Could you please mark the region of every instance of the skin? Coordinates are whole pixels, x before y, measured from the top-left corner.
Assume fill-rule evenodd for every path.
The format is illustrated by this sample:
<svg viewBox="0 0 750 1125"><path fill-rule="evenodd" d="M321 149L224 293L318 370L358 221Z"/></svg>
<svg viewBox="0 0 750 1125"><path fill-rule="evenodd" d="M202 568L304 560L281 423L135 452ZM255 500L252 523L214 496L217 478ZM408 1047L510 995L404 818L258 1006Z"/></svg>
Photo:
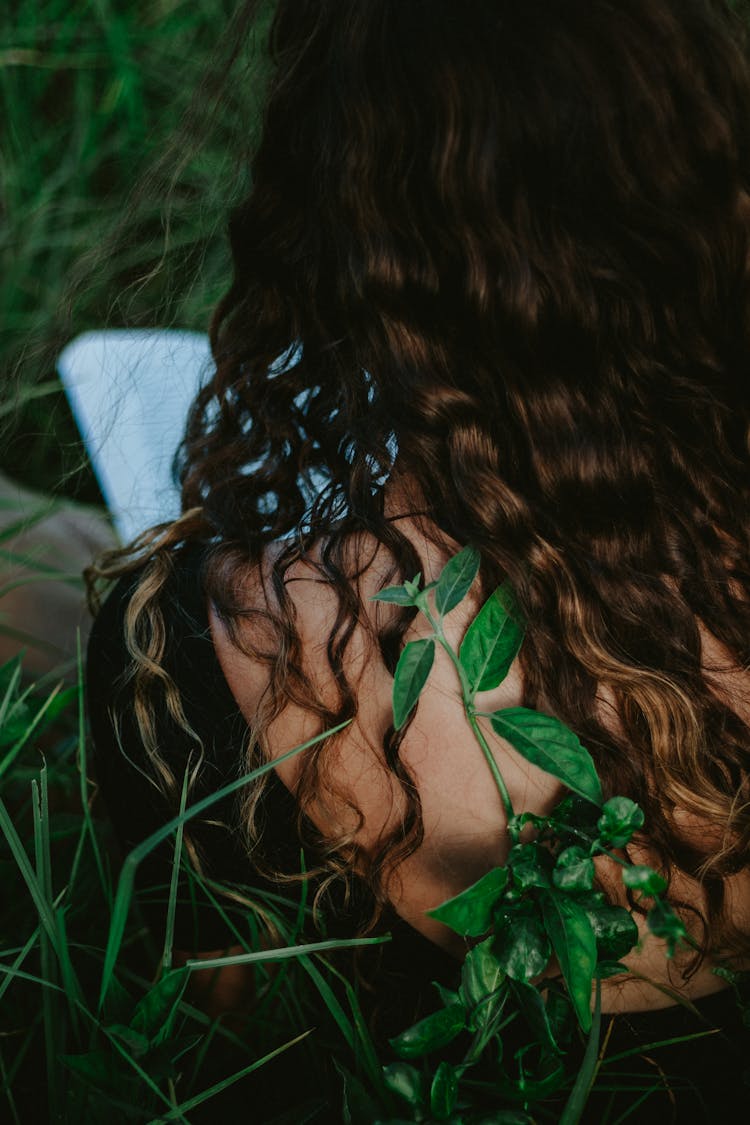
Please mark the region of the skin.
<svg viewBox="0 0 750 1125"><path fill-rule="evenodd" d="M438 649L432 672L399 753L417 784L422 804L425 842L391 874L388 896L397 913L424 936L460 959L467 950L461 938L424 913L462 890L506 858L503 806L464 717L456 676L447 656ZM377 651L368 627L358 626L348 651L348 676L357 689L359 714L331 748L329 765L338 797L317 800L305 811L323 833L350 832L364 850L373 850L383 833L392 829L404 814L401 792L382 762L382 738L392 718L391 700L392 680ZM634 975L603 983L602 1010L610 1013L653 1009L704 996L725 987L708 959L687 980L683 974L686 957L668 961L664 944L646 931L645 923L636 916L643 941L625 961ZM334 703L336 696L324 649L336 611L335 597L309 563L297 562L287 575L287 587L295 608L306 670L324 700ZM564 794L557 780L523 760L508 743L487 729L487 737L516 809L547 815ZM225 677L243 715L251 724L268 685L268 670L232 645L213 607L209 607L213 643ZM317 718L290 702L268 730L268 751L273 759L318 733ZM425 581L435 578L458 544L437 548L413 519L402 518L399 526L412 540L423 560ZM362 606L375 627L393 607L368 600L383 584L386 560L377 552L359 581ZM523 678L516 662L500 688L477 697L477 705L486 711L522 705ZM728 880L728 899L731 915L750 933L750 876L743 874ZM481 603L475 591L444 622L449 643L456 649ZM214 981L211 1002L235 1007L247 986L236 969ZM596 862L598 879L612 902L627 905L616 863L602 856ZM734 698L750 695L750 675L734 671L715 674ZM673 883L673 896L700 906L703 892L697 881L678 876ZM263 608L266 596L259 574L249 573L243 591L248 607ZM298 776L299 759L278 766L278 776L294 795ZM419 614L404 638L407 642L429 634L429 625ZM634 863L652 862L646 842L629 853ZM612 708L603 692L600 708L605 722L612 722ZM712 826L685 822L685 833L706 833ZM362 540L360 558L370 558L373 546ZM360 809L365 820L359 825L348 802ZM257 619L251 624L253 642L258 643Z"/></svg>

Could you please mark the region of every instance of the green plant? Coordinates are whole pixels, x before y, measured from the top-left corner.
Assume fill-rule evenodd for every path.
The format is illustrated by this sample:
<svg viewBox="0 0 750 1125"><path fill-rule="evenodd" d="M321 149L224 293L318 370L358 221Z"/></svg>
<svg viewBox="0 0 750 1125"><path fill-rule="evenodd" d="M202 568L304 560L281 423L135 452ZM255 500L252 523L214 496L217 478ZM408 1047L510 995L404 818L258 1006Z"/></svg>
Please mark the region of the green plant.
<svg viewBox="0 0 750 1125"><path fill-rule="evenodd" d="M590 1040L560 1121L570 1125L580 1119L596 1066L600 1016L600 980L627 971L621 961L638 943L638 930L630 910L611 904L595 886L595 857L602 854L620 865L624 887L650 904L647 915L649 930L665 940L670 957L679 941L689 941L684 924L665 899L666 881L651 867L632 864L620 854L645 823L641 808L624 796L604 800L594 762L575 734L557 719L519 706L486 713L476 708L476 694L498 687L507 675L523 641L523 629L510 587L503 585L486 600L455 652L446 638L443 620L466 597L479 572L480 556L467 547L449 561L436 581L421 586L421 577L378 593L374 599L419 609L429 623L433 636L407 643L398 662L393 685L394 724L403 727L428 680L437 645L445 651L455 668L465 715L497 787L505 811L508 849L507 862L429 913L470 943L458 991L442 994L443 1006L390 1042L401 1061L386 1069L387 1082L409 1107L415 1121L472 1121L473 1070L490 1054L495 1058L492 1121L528 1120L514 1110L497 1109L498 1102L525 1110L570 1084L564 1061L573 1019ZM556 777L571 793L546 817L516 811L483 727L484 722L509 742L522 757ZM432 1055L460 1037L469 1039L460 1061L440 1060L435 1068L419 1071L408 1061ZM504 1065L504 1030L515 1021L526 1025L527 1036L514 1052L515 1075ZM554 957L559 972L547 976Z"/></svg>
<svg viewBox="0 0 750 1125"><path fill-rule="evenodd" d="M92 806L94 794L88 768L81 686L46 693L24 683L19 659L0 669L0 892L4 906L0 926L0 1118L19 1123L33 1120L65 1123L195 1121L201 1110L286 1052L295 1049L293 1066L297 1074L312 1073L322 1057L345 1053L376 1091L389 1098L353 989L347 983L342 1002L332 986L337 970L326 961L331 952L381 942L384 937L310 941L304 934L311 913L305 897L261 896L251 888L233 888L233 900L222 900L222 888L205 885L182 857L183 824L258 774L238 779L191 808L183 803L179 814L127 856L115 879L107 826ZM177 895L205 895L222 917L242 953L172 968L174 919ZM192 1003L186 990L193 971L245 963L255 968L256 1000L241 1029L211 1019ZM148 853L169 837L174 839L172 874L167 887L135 891L135 872ZM164 948L156 951L140 912L140 902L157 890L166 918ZM264 940L260 918L271 919L278 936L272 948ZM285 1091L296 1121L322 1107L301 1106ZM44 737L44 760L35 762L34 739ZM339 1083L338 1071L329 1063L331 1082Z"/></svg>
<svg viewBox="0 0 750 1125"><path fill-rule="evenodd" d="M168 326L204 330L229 277L229 255L222 232L227 211L246 183L246 148L255 128L263 85L257 58L271 6L241 56L233 80L215 105L208 86L224 73L225 58L212 58L238 5L224 0L19 0L0 8L0 110L4 124L0 144L0 306L3 328L0 356L3 396L0 405L0 467L36 489L63 491L96 503L100 498L54 369L58 352L79 332L101 327Z"/></svg>
<svg viewBox="0 0 750 1125"><path fill-rule="evenodd" d="M219 1112L234 1113L237 1106L257 1105L259 1082L275 1088L276 1108L263 1125L343 1120L348 1125L451 1122L453 1125L518 1125L549 1120L574 1125L592 1092L624 1089L629 1105L617 1120L634 1113L655 1088L653 1077L630 1071L622 1077L601 1056L599 982L621 970L638 934L630 911L608 904L594 886L594 858L607 854L621 866L624 886L646 902L650 927L671 947L687 937L681 921L663 898L663 881L651 868L630 864L620 853L643 826L641 811L624 797L604 801L591 757L568 729L552 718L519 708L484 714L475 708L476 693L496 685L506 674L524 639L511 591L506 586L490 597L453 652L445 637L443 620L467 594L478 573L479 557L468 549L451 559L436 582L423 587L417 578L378 596L393 603L416 606L429 619L433 636L405 647L394 680L394 709L399 725L405 724L429 676L437 645L450 656L469 723L506 808L507 861L431 913L466 939L469 950L452 986L438 988L439 1006L392 1040L391 1062L378 1051L366 1023L355 979L334 958L339 950L385 940L311 938L306 882L298 894L261 895L252 887L224 889L204 879L184 860L183 825L256 775L237 779L211 797L188 808L184 790L180 813L114 867L107 822L98 812L86 754L81 682L70 691L43 692L24 683L18 660L0 668L0 1080L4 1112L17 1125L27 1121L118 1123L200 1122ZM514 809L487 739L488 728L497 729L529 760L547 769L566 785L570 794L545 818ZM174 967L174 919L177 900L202 896L221 919L239 951ZM254 1002L237 1023L212 1019L190 1000L188 986L192 972L237 965L253 966ZM164 886L135 889L137 869L151 850L171 839L174 843L171 875ZM141 907L156 900L165 920L163 940L157 948L144 922ZM270 948L261 919L271 919L278 936ZM286 1055L283 1082L271 1070L279 1056ZM724 969L743 1004L738 975ZM222 1100L239 1090L233 1111Z"/></svg>

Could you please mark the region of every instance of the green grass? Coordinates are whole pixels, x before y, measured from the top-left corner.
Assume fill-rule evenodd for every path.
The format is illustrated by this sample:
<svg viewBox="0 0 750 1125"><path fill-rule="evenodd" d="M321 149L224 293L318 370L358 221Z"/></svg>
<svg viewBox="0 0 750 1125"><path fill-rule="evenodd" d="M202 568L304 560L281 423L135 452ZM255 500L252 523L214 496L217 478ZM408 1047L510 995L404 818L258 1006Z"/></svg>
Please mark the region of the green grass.
<svg viewBox="0 0 750 1125"><path fill-rule="evenodd" d="M249 886L228 897L184 862L183 831L189 820L273 767L268 763L189 807L184 787L179 813L123 858L119 857L89 769L80 659L78 684L64 692L25 682L18 659L0 668L0 979L0 1119L23 1125L30 1121L84 1125L173 1122L241 1121L246 1105L274 1105L253 1119L268 1125L342 1122L358 1125L434 1124L447 1118L424 1111L424 1098L402 1100L403 1082L429 1084L432 1062L412 1059L418 1068L395 1061L386 1044L375 1045L363 1009L364 996L348 962L337 960L352 947L376 944L383 938L331 939L315 932L306 883L272 895ZM545 1088L544 1068L552 1060L515 1046L511 1027L507 1060L488 1058L465 1084L462 1115L449 1118L456 1125L516 1125L551 1121L579 1122L591 1089L588 1122L637 1120L638 1108L659 1094L663 1081L642 1058L664 1046L711 1034L698 1024L695 1034L600 1055L597 1010L591 1035L575 1067ZM174 966L173 946L177 903L205 897L241 951ZM213 1020L193 1001L188 988L191 973L238 965L253 967L254 1002L231 1023ZM172 869L162 885L137 888L136 874L153 849L172 840ZM505 1073L515 1059L529 1075L538 1067L541 1081L527 1103ZM164 938L157 944L143 918L162 918ZM271 921L276 936L269 942L266 919ZM288 754L303 753L317 738Z"/></svg>
<svg viewBox="0 0 750 1125"><path fill-rule="evenodd" d="M172 933L177 899L195 873L179 875L182 831L185 822L271 765L235 782L179 815L117 865L108 826L87 775L86 734L80 689L67 697L67 711L56 711L42 693L23 687L17 660L0 669L0 748L18 745L18 716L35 729L36 751L27 737L22 752L13 754L0 782L0 893L4 906L0 927L0 1074L0 1120L65 1122L200 1121L199 1110L288 1051L293 1051L292 1073L309 1095L312 1074L325 1095L325 1074L336 1085L340 1080L329 1060L339 1058L385 1092L354 989L326 961L340 949L377 944L383 938L309 939L301 935L301 922L309 916L304 891L265 898L249 887L247 910L212 895L215 906L229 920L244 953L172 968ZM241 1027L226 1028L192 1005L186 990L191 971L245 963L255 968L256 1002ZM161 957L142 921L141 905L161 892L157 887L136 894L133 880L138 865L154 847L170 836L176 839L173 868L164 904L167 937ZM273 947L263 942L259 911L272 919L278 935ZM306 1114L297 1089L283 1090L284 1108Z"/></svg>
<svg viewBox="0 0 750 1125"><path fill-rule="evenodd" d="M236 1088L245 1114L253 1112L252 1094L280 1055L286 1057L283 1124L374 1121L412 1112L390 1094L361 1007L361 998L326 940L313 941L305 887L260 899L249 887L244 909L180 864L183 818L163 829L174 836L176 860L169 886L134 891L138 851L121 864L87 763L87 735L80 684L70 689L30 684L15 661L0 671L0 1121L94 1123L228 1120L217 1107ZM102 327L171 325L202 330L227 281L228 257L223 233L228 206L246 184L246 152L257 116L262 80L255 44L250 44L216 112L201 87L234 5L230 0L18 0L0 7L0 387L0 468L35 487L96 502L100 497L54 371L55 355L79 331ZM238 1028L213 1021L191 1001L185 987L191 968L173 968L173 929L177 895L201 895L210 901L255 971L256 1003ZM617 1072L609 1058L593 1076L602 1121L638 1120L639 1106L654 1095L653 1072ZM158 947L143 920L155 900L163 904L166 934ZM572 1120L595 1070L593 1045L579 1083L570 1082ZM278 931L278 950L265 949L263 915L271 917ZM606 1098L629 1090L629 1108L608 1111ZM557 1121L561 1107L539 1107L539 1120ZM748 0L733 5L746 13Z"/></svg>
<svg viewBox="0 0 750 1125"><path fill-rule="evenodd" d="M213 116L208 95L197 95L234 5L225 0L22 0L2 7L0 18L0 113L4 122L0 142L0 325L1 427L0 466L33 486L98 499L54 372L54 358L73 334L95 327L169 324L203 330L227 278L228 260L223 234L227 208L243 184L248 121L256 121L259 87L252 46ZM180 135L180 123L192 105L189 133Z"/></svg>

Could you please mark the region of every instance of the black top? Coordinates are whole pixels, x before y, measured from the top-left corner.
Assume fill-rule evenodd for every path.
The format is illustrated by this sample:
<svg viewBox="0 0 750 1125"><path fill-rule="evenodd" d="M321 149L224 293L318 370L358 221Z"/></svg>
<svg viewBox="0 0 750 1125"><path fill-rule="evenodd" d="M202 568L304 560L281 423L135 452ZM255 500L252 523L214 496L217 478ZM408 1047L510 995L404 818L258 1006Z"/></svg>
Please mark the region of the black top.
<svg viewBox="0 0 750 1125"><path fill-rule="evenodd" d="M713 1028L722 1029L710 1037L646 1053L655 1078L661 1070L677 1080L676 1097L651 1096L631 1118L635 1123L718 1121L717 1114L735 1110L750 1093L741 1076L750 1063L746 1031L730 990L698 1002L702 1021L681 1007L615 1017L607 1056ZM153 782L132 710L132 687L122 678L131 661L124 640L124 615L139 574L123 577L110 593L95 622L89 642L87 680L89 713L94 744L96 778L122 848L125 853L176 814ZM162 603L167 632L163 665L178 687L187 721L203 741L205 756L196 787L190 790L191 804L244 773L244 748L247 728L222 673L211 641L201 578L201 551L192 547L176 553ZM392 914L383 921L393 940L379 949L378 994L386 1034L393 1034L438 1006L432 980L456 987L458 963ZM212 806L203 820L191 824L191 834L200 850L206 875L217 882L248 885L254 894L290 894L290 883L278 884L255 869L239 834L235 798L229 797ZM301 867L296 802L273 772L263 797L263 856L275 870L297 874ZM194 887L189 894L181 894L176 919L174 947L193 951L220 949L236 943L236 936ZM150 889L149 923L157 932L164 924L166 894L173 846L169 840L139 866L139 886ZM365 886L353 877L348 896L328 910L328 934L355 937L372 904ZM157 732L160 750L180 784L194 743L163 707L159 712ZM620 1064L624 1071L644 1070L644 1061L632 1055Z"/></svg>

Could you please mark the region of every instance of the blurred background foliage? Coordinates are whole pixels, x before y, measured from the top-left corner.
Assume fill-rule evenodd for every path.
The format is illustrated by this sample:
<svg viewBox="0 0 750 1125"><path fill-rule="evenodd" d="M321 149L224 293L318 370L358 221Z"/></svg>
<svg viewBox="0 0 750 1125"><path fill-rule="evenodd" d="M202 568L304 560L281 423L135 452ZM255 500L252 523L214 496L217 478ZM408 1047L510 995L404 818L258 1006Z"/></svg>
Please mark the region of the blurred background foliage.
<svg viewBox="0 0 750 1125"><path fill-rule="evenodd" d="M247 155L258 120L263 85L259 46L272 7L267 4L256 33L241 45L227 32L236 4L223 0L8 0L0 8L0 267L0 468L31 487L96 502L100 497L55 373L55 358L65 343L80 331L105 326L176 326L203 330L228 278L228 253L223 233L228 208L247 185ZM230 82L223 82L230 52L240 47Z"/></svg>
<svg viewBox="0 0 750 1125"><path fill-rule="evenodd" d="M229 23L242 4L228 0L4 0L0 12L0 468L31 487L94 502L100 498L54 370L55 355L79 331L106 326L175 326L203 330L228 277L228 253L223 233L228 208L247 185L247 156L258 123L264 76L258 50L273 9L273 0L264 3L256 34L240 44ZM230 52L240 50L230 81L223 81ZM750 13L750 0L728 0L742 14Z"/></svg>

